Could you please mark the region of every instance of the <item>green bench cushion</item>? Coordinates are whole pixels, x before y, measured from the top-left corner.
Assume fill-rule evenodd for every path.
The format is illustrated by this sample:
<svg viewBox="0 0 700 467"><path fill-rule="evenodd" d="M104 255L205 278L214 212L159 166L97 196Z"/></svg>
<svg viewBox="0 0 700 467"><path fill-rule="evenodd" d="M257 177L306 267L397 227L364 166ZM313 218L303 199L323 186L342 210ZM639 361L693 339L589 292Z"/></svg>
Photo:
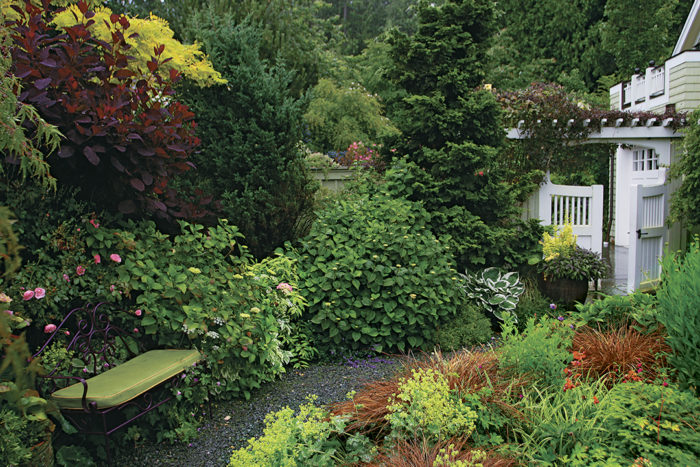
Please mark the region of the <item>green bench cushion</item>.
<svg viewBox="0 0 700 467"><path fill-rule="evenodd" d="M100 410L117 406L134 398L181 372L202 358L198 350L151 350L96 376L86 380L88 388L86 399L88 403L95 402ZM51 395L51 399L62 409L82 409L83 384L79 382L68 387L58 390Z"/></svg>

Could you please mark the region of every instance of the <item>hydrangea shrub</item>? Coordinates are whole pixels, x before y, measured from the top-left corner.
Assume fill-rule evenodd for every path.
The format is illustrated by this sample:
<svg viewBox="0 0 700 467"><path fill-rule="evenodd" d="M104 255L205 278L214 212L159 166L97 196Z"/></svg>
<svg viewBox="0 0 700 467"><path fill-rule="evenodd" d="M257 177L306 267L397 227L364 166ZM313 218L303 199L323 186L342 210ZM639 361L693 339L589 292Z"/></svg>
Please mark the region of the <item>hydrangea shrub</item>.
<svg viewBox="0 0 700 467"><path fill-rule="evenodd" d="M318 345L324 348L346 347L352 349L368 348L402 350L432 346L436 329L441 319L454 315L466 304L466 297L459 288L461 281L455 269L446 242L435 237L427 227L428 215L419 204L383 196L368 197L363 195L355 199L338 200L321 212L309 235L301 242L299 275L308 299L308 312L305 317L311 324Z"/></svg>

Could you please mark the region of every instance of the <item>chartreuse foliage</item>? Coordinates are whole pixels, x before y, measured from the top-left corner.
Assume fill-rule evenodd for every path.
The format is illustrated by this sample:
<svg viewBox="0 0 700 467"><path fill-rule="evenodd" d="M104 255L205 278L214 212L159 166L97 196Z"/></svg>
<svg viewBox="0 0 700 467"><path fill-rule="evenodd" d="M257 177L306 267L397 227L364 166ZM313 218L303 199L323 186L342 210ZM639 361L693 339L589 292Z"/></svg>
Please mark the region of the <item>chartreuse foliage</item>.
<svg viewBox="0 0 700 467"><path fill-rule="evenodd" d="M449 439L455 436L468 438L475 429L475 422L478 416L469 406L462 402L456 391L450 389L447 378L444 374L431 369L413 369L410 377L400 379L398 385L398 393L391 396L387 408L390 412L387 416L392 432L390 437L401 438L427 438L434 442Z"/></svg>
<svg viewBox="0 0 700 467"><path fill-rule="evenodd" d="M309 235L303 239L298 253L301 257L299 273L309 304L308 315L319 345L325 348L347 347L356 349L374 346L379 349L396 350L432 346L436 327L441 319L454 315L464 306L466 298L459 288L460 280L450 260L450 253L443 240L436 238L428 228L428 215L417 203L379 195L371 198L364 196L336 201L321 212Z"/></svg>
<svg viewBox="0 0 700 467"><path fill-rule="evenodd" d="M161 58L165 61L158 71L163 78L167 77L172 68L202 87L226 82L200 49L198 44L184 44L173 38L173 32L166 21L152 14L148 18L124 17L130 25L130 34L125 36L125 41L131 48L128 69L140 75L150 69L148 63L152 58L154 50L163 45L165 50ZM98 4L102 2L84 2L91 10L79 8L78 1L54 1L50 4L60 6L67 5L63 11L57 12L50 23L63 33L77 24L86 24L90 20L94 21L87 27L94 38L110 43L112 39L112 34L118 30L110 19L114 13L109 9ZM16 13L10 9L11 5L21 5L25 1L15 0L2 0L2 10L12 19L16 19Z"/></svg>
<svg viewBox="0 0 700 467"><path fill-rule="evenodd" d="M314 405L316 397L312 396L308 402L300 406L298 412L286 407L265 417L265 429L260 437L250 439L247 446L233 452L228 465L232 467L244 466L249 467L327 465L354 465L358 462L370 462L377 450L366 436L360 434L346 435L344 431L347 422L345 417L332 416L325 410Z"/></svg>
<svg viewBox="0 0 700 467"><path fill-rule="evenodd" d="M697 395L700 388L700 316L698 312L700 308L700 238L696 236L684 256L669 254L665 255L662 266L662 283L657 293L658 301L658 311L656 318L665 328L668 335L666 341L673 351L668 358L672 366L676 368L678 381L682 388L694 390Z"/></svg>

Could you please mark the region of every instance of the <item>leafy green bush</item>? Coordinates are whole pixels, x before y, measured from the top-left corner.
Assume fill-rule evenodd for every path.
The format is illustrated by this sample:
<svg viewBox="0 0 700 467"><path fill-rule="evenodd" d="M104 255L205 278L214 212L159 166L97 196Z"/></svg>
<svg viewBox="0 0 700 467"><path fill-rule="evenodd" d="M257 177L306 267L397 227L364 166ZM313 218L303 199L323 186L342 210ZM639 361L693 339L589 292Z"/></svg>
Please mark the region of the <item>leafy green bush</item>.
<svg viewBox="0 0 700 467"><path fill-rule="evenodd" d="M503 365L518 373L529 373L534 379L534 383L537 387L544 388L551 386L561 386L564 381L564 370L572 359L570 348L574 332L571 322L562 318L560 320L543 317L538 320L530 317L523 332L519 334L509 318L505 320L502 329L502 345L499 350L499 359Z"/></svg>
<svg viewBox="0 0 700 467"><path fill-rule="evenodd" d="M472 304L466 304L464 308L458 312L454 318L450 318L440 325L436 334L435 343L444 351L452 351L485 343L492 334L490 321L477 307Z"/></svg>
<svg viewBox="0 0 700 467"><path fill-rule="evenodd" d="M576 304L578 312L576 316L584 321L590 326L594 328L598 326L603 330L617 329L624 324L636 320L639 324L654 326L650 319L654 315L657 302L656 296L639 292L628 295L612 295L584 304Z"/></svg>
<svg viewBox="0 0 700 467"><path fill-rule="evenodd" d="M328 78L322 78L311 92L311 99L307 110L304 116L304 121L311 133L311 140L310 144L313 150L323 152L344 150L352 143L356 141L377 141L385 137L397 135L398 131L388 119L382 115L382 109L381 104L377 97L370 94L360 84L354 83L347 86L340 85Z"/></svg>
<svg viewBox="0 0 700 467"><path fill-rule="evenodd" d="M356 199L338 200L321 212L309 235L301 242L299 275L309 303L307 318L311 323L318 345L324 348L346 347L352 349L369 348L402 350L433 345L435 328L442 318L455 315L464 306L466 299L458 286L460 281L451 261L451 256L443 241L436 238L427 228L428 215L417 203L381 196L372 197L360 196Z"/></svg>
<svg viewBox="0 0 700 467"><path fill-rule="evenodd" d="M194 372L199 384L182 388L182 396L199 402L210 395L229 397L241 395L249 398L251 390L283 371L292 354L282 346L282 335L292 333L292 323L303 311L304 301L297 291L293 262L282 255L255 264L240 242L242 237L237 228L222 220L219 226L205 230L202 226L182 223L182 234L169 241L166 236L157 232L153 224L143 224L134 229L133 243L124 255L124 267L120 268L117 285L135 296L135 305L141 312L138 331L153 339L157 346L178 346L187 341L206 355L207 368Z"/></svg>
<svg viewBox="0 0 700 467"><path fill-rule="evenodd" d="M511 316L517 324L517 317L513 312L517 305L520 295L525 291L517 272L509 272L504 274L499 268L491 267L474 273L467 272L459 275L465 280L463 286L468 298L478 303L486 310L491 313L499 320L503 320L505 315Z"/></svg>
<svg viewBox="0 0 700 467"><path fill-rule="evenodd" d="M700 424L697 417L700 412L700 401L690 393L681 390L674 385L667 386L637 382L631 382L614 386L599 406L608 414L601 426L613 436L614 441L608 446L610 457L619 459L623 465L628 464L634 459L640 456L650 460L653 465L698 465L700 461Z"/></svg>
<svg viewBox="0 0 700 467"><path fill-rule="evenodd" d="M527 277L523 280L524 292L520 297L514 313L518 319L517 324L518 331L523 331L530 318L544 317L546 316L555 317L559 314L556 310L551 308L551 300L543 296L535 279L531 277Z"/></svg>
<svg viewBox="0 0 700 467"><path fill-rule="evenodd" d="M700 238L696 236L684 257L676 256L669 254L664 257L662 268L663 272L661 285L657 293L658 301L658 321L663 324L668 334L667 341L673 352L668 359L672 366L676 367L678 380L682 388L692 387L698 394L700 377L700 308Z"/></svg>

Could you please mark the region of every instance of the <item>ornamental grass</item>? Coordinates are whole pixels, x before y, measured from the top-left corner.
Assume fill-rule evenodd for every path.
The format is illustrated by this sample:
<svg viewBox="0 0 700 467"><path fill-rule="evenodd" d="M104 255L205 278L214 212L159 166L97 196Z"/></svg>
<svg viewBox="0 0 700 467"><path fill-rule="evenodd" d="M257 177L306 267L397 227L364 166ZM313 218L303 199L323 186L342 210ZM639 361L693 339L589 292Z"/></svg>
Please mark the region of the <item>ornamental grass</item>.
<svg viewBox="0 0 700 467"><path fill-rule="evenodd" d="M529 385L529 380L524 376L509 377L500 367L496 353L492 351L474 352L465 350L456 353L446 360L440 351L407 360L401 370L389 380L369 382L362 387L351 400L333 404L330 411L335 415L350 415L347 431L357 431L367 434L383 435L390 431L386 417L390 413L387 406L391 397L399 392L399 379L409 378L413 369L432 369L446 376L450 389L465 393L474 393L485 388L490 389L481 393L482 403L495 409L508 416L522 419L522 413L511 403L513 394L521 394L523 388Z"/></svg>
<svg viewBox="0 0 700 467"><path fill-rule="evenodd" d="M419 440L399 440L382 450L368 467L388 466L397 467L441 467L455 464L460 461L465 462L469 465L481 465L485 467L507 467L516 465L516 461L499 455L492 451L477 450L466 446L466 439L454 438L435 443L424 438Z"/></svg>
<svg viewBox="0 0 700 467"><path fill-rule="evenodd" d="M632 381L652 382L663 375L664 370L667 366L665 355L671 352L670 348L665 342L665 335L660 329L650 333L643 333L625 324L616 329L605 331L588 327L578 329L573 339L572 350L578 353L579 358L574 359L572 371L591 378L605 378L609 387L619 382Z"/></svg>

